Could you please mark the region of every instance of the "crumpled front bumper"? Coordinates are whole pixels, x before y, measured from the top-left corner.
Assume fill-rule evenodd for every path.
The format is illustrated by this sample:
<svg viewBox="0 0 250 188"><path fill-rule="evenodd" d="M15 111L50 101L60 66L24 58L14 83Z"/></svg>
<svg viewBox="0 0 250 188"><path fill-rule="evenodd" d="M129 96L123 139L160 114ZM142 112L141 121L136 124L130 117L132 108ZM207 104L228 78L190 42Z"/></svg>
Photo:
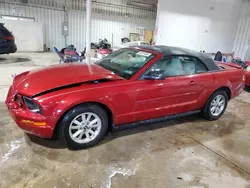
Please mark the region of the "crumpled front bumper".
<svg viewBox="0 0 250 188"><path fill-rule="evenodd" d="M51 138L53 135L53 129L49 126L48 125L46 117L40 114L32 112L27 109L22 105L15 101L15 97L18 93L14 90L13 86L11 86L8 93L5 103L9 111L9 113L13 119L20 128L26 132L40 137L47 138Z"/></svg>

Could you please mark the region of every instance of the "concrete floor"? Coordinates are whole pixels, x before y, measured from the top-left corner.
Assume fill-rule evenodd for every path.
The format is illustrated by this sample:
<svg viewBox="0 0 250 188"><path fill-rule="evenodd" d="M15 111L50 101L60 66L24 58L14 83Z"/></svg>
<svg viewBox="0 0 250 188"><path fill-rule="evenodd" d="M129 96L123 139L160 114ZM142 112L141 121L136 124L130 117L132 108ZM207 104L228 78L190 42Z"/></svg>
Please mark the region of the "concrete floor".
<svg viewBox="0 0 250 188"><path fill-rule="evenodd" d="M166 122L118 132L109 135L97 146L86 150L76 151L71 151L63 147L57 142L27 136L18 128L10 117L4 105L0 103L0 112L1 116L0 123L0 188L10 187L61 188L67 187L102 188L141 187L158 188L185 188L189 187L196 188L250 188L250 120L249 116L250 108L250 93L244 92L241 96L230 102L227 110L220 120L212 122L207 121L197 116L193 116ZM26 69L15 64L16 70ZM7 65L5 70L11 72Z"/></svg>

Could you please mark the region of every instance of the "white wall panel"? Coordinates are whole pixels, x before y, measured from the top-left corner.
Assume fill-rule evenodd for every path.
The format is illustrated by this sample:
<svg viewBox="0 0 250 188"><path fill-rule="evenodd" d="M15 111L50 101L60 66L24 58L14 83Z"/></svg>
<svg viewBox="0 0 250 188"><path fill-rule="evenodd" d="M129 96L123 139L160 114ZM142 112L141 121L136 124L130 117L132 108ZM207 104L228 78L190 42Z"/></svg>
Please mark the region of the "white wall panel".
<svg viewBox="0 0 250 188"><path fill-rule="evenodd" d="M113 33L114 39L112 44L116 45L120 43L121 37L128 37L130 32L136 32L138 27L142 27L149 30L153 30L154 28L156 12L132 7L125 6L126 0L103 0L104 3L93 3L92 8L92 36L91 38L93 42L98 41L99 38L106 38L111 42ZM29 4L24 5L20 3L20 0L13 0L0 3L0 14L11 15L35 18L35 21L43 24L44 30L44 35L46 47L52 48L55 46L61 49L65 44L65 39L62 33L62 24L64 21L64 13L63 7L64 5L62 0L29 0ZM85 47L85 30L86 32L85 23L85 18L86 16L84 0L75 0L73 1L66 1L66 5L68 13L69 27L69 35L67 38L67 44L74 44L79 51Z"/></svg>
<svg viewBox="0 0 250 188"><path fill-rule="evenodd" d="M234 48L235 56L240 57L245 60L250 60L250 1L246 1L246 0L242 2L242 4L240 14L240 19L238 24L237 31L235 39Z"/></svg>
<svg viewBox="0 0 250 188"><path fill-rule="evenodd" d="M154 24L155 20L144 20L137 18L126 17L93 13L92 16L93 20L92 21L92 28L91 41L98 41L99 39L106 38L112 43L112 33L113 35L113 44L117 46L120 42L122 37L129 37L129 32L137 32L136 27L142 27L146 29L153 30L154 28ZM70 30L69 31L68 44L74 44L77 48L82 49L85 47L85 12L81 11L77 11L71 10L73 11L69 11L69 21L70 19L69 26Z"/></svg>
<svg viewBox="0 0 250 188"><path fill-rule="evenodd" d="M44 48L44 42L43 27L41 23L28 21L22 22L13 20L1 19L0 17L0 23L4 23L7 28L12 32L13 32L15 38L15 42L17 46L17 50L20 51L24 52L25 51L35 51L42 52Z"/></svg>
<svg viewBox="0 0 250 188"><path fill-rule="evenodd" d="M54 9L49 9L37 7L19 5L11 4L6 4L0 3L0 14L7 15L19 16L24 17L30 17L35 18L35 22L41 23L43 25L45 42L46 46L50 48L53 48L53 46L57 46L61 47L64 46L64 39L62 35L62 28L61 24L63 20L64 13L62 10Z"/></svg>
<svg viewBox="0 0 250 188"><path fill-rule="evenodd" d="M241 4L239 0L190 0L186 1L180 0L159 0L158 13L156 44L164 44L188 48L199 51L200 50L204 50L207 52L215 52L219 50L226 53L233 51L235 37Z"/></svg>

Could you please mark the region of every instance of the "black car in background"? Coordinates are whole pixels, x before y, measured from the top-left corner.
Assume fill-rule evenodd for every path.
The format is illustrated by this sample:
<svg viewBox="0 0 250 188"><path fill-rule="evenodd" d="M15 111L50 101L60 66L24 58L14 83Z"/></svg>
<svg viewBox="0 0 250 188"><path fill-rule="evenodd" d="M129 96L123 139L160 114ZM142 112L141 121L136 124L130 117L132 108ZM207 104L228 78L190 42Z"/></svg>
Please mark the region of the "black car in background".
<svg viewBox="0 0 250 188"><path fill-rule="evenodd" d="M5 28L3 23L0 23L0 54L4 54L15 53L17 51L17 47L16 46L14 37L11 32L7 29Z"/></svg>

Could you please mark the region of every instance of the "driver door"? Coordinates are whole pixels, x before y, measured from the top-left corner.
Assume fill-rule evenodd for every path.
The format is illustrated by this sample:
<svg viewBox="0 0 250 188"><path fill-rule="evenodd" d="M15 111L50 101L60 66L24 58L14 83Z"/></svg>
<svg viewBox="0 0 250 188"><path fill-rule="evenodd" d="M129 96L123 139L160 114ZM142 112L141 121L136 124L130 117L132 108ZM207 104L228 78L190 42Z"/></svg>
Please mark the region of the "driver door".
<svg viewBox="0 0 250 188"><path fill-rule="evenodd" d="M157 118L169 115L172 115L187 112L193 110L195 105L197 102L197 95L196 95L198 91L196 86L192 82L192 76L184 72L182 67L181 60L177 57L169 57L168 59L164 58L155 63L148 71L153 69L157 69L164 70L165 74L164 79L160 80L148 80L142 79L137 81L137 88L139 88L136 92L135 117L135 121L140 121L144 120Z"/></svg>

